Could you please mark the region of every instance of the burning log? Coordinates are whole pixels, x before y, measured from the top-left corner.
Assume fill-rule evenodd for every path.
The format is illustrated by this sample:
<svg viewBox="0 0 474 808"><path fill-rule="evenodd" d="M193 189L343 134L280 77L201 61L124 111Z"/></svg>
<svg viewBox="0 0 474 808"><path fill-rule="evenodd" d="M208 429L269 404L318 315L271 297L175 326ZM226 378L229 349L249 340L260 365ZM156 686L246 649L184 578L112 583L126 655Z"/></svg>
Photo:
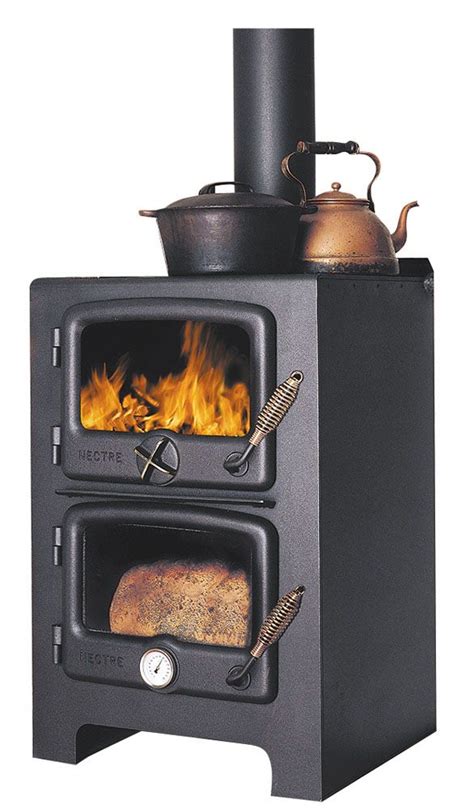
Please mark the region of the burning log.
<svg viewBox="0 0 474 808"><path fill-rule="evenodd" d="M135 566L124 573L113 596L109 615L111 632L135 636L155 636L161 634L170 634L184 641L242 648L249 644L249 624L251 601L250 587L245 572L220 562L172 561L165 560L146 565Z"/></svg>

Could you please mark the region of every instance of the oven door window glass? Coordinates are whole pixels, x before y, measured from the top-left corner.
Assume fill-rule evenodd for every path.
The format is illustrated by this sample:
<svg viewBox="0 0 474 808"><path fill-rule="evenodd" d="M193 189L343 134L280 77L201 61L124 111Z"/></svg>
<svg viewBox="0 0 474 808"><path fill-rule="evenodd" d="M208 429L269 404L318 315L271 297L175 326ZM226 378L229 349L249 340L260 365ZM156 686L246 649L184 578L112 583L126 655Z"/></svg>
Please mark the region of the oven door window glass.
<svg viewBox="0 0 474 808"><path fill-rule="evenodd" d="M243 533L242 538L227 537L224 548L222 533L138 525L104 525L90 526L84 532L82 553L84 566L83 605L83 622L88 629L130 636L152 637L167 633L182 641L229 647L246 647L250 641L252 560L250 546Z"/></svg>
<svg viewBox="0 0 474 808"><path fill-rule="evenodd" d="M121 321L90 324L83 330L81 344L81 386L80 409L82 426L88 430L142 433L160 429L188 435L239 437L245 436L250 430L250 347L248 333L239 326L188 320L157 320L153 321Z"/></svg>

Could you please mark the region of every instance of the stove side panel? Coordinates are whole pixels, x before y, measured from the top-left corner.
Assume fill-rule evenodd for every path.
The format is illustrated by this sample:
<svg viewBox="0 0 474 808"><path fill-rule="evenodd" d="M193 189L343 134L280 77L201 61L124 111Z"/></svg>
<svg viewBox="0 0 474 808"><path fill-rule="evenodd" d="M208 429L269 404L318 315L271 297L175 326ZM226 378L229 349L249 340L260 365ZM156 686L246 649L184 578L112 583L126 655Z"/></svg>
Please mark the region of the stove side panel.
<svg viewBox="0 0 474 808"><path fill-rule="evenodd" d="M435 730L434 466L433 411L433 295L424 288L423 278L335 278L320 278L318 285L320 424L320 513L323 797L327 797L426 736Z"/></svg>

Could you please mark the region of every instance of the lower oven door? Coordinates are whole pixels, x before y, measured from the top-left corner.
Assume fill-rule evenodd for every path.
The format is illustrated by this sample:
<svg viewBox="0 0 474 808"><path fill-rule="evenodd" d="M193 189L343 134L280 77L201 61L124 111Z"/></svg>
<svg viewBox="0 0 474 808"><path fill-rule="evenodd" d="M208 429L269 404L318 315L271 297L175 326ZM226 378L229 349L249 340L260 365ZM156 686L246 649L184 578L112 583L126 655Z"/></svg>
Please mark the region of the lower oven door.
<svg viewBox="0 0 474 808"><path fill-rule="evenodd" d="M234 475L223 467L229 454L243 451L257 416L275 386L275 322L272 314L264 307L228 301L166 298L96 302L67 309L62 324L64 359L62 363L63 411L61 438L61 465L66 476L73 479L133 483L148 487L161 486L248 490L268 490L275 480L275 435L270 435L257 450L246 473Z"/></svg>
<svg viewBox="0 0 474 808"><path fill-rule="evenodd" d="M63 667L68 676L83 680L153 690L158 695L184 694L250 702L271 702L277 693L277 651L272 647L254 668L250 684L245 690L236 690L225 683L231 668L245 662L263 620L276 601L278 589L278 536L270 521L244 514L192 507L171 508L158 506L98 503L73 506L67 511L63 528L64 613L63 618Z"/></svg>

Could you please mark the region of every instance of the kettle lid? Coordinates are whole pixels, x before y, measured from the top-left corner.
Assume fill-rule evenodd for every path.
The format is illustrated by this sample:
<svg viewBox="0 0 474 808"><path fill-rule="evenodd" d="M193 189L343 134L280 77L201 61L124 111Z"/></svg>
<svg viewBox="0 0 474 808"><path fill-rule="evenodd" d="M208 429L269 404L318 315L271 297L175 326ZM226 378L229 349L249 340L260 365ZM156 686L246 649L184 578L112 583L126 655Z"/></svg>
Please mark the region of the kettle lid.
<svg viewBox="0 0 474 808"><path fill-rule="evenodd" d="M309 200L307 204L310 205L318 205L322 203L342 204L346 205L369 206L369 202L368 199L357 198L352 194L341 191L341 184L338 182L333 182L331 186L331 191L324 192Z"/></svg>

